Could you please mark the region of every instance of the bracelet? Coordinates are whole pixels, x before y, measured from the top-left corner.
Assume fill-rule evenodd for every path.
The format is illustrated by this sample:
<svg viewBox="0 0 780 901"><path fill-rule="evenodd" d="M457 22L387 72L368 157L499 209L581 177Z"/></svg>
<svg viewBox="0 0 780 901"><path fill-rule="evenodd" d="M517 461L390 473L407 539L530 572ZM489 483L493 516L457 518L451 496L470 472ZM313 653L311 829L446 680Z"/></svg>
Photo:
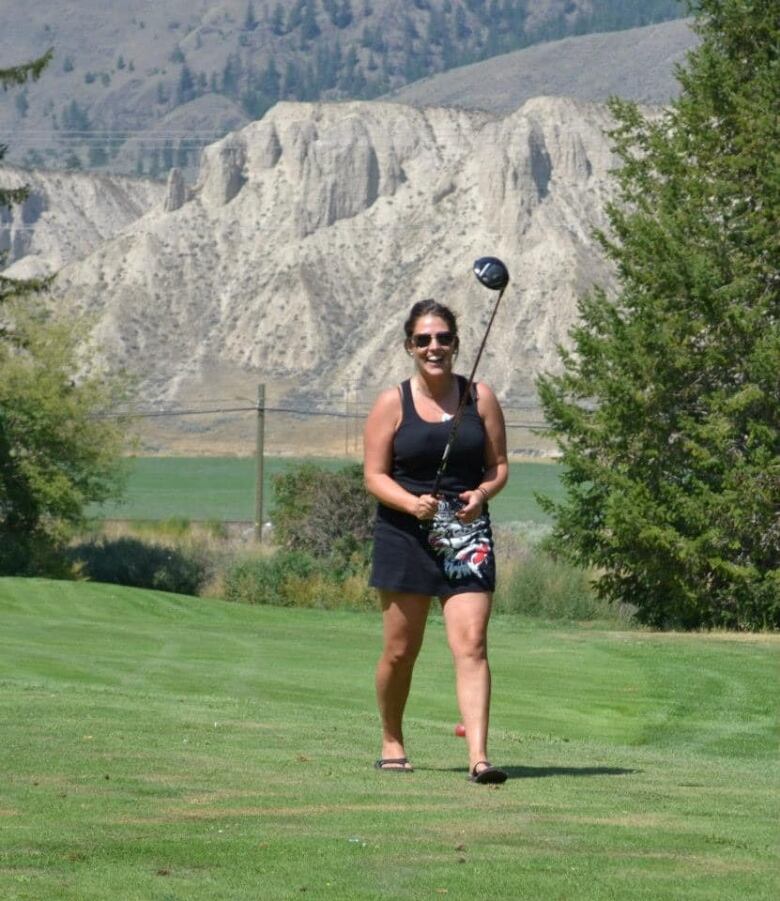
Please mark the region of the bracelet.
<svg viewBox="0 0 780 901"><path fill-rule="evenodd" d="M483 504L489 502L489 496L487 491L483 487L479 486L474 490L479 491L483 497Z"/></svg>

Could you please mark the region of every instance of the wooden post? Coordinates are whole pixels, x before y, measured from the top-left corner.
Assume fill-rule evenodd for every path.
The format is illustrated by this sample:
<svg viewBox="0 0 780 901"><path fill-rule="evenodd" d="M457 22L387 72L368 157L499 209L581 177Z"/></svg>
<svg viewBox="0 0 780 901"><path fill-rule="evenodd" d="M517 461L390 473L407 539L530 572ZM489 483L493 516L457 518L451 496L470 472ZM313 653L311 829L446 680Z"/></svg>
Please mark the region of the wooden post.
<svg viewBox="0 0 780 901"><path fill-rule="evenodd" d="M256 444L256 494L255 517L255 540L262 543L263 511L264 469L264 431L265 409L265 384L259 384L257 390L257 421Z"/></svg>
<svg viewBox="0 0 780 901"><path fill-rule="evenodd" d="M344 436L344 447L345 457L349 456L350 437L349 424L349 384L347 383L344 388L344 425L345 429Z"/></svg>

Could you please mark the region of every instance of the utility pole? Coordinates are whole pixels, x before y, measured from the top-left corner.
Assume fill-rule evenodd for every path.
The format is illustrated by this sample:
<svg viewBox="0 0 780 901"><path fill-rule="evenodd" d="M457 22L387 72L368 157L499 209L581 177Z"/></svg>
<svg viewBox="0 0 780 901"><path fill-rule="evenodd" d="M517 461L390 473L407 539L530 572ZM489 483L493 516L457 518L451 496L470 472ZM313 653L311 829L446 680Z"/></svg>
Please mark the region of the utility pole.
<svg viewBox="0 0 780 901"><path fill-rule="evenodd" d="M349 387L347 383L344 386L344 454L347 458L349 451L349 394L348 396Z"/></svg>
<svg viewBox="0 0 780 901"><path fill-rule="evenodd" d="M361 419L359 405L358 382L356 381L353 386L354 388L353 400L354 426L354 450L356 454L360 453L360 446L362 430L361 429Z"/></svg>
<svg viewBox="0 0 780 901"><path fill-rule="evenodd" d="M262 542L263 514L264 464L264 436L265 414L265 384L259 384L257 390L257 420L256 443L256 494L255 517L255 539L258 543Z"/></svg>

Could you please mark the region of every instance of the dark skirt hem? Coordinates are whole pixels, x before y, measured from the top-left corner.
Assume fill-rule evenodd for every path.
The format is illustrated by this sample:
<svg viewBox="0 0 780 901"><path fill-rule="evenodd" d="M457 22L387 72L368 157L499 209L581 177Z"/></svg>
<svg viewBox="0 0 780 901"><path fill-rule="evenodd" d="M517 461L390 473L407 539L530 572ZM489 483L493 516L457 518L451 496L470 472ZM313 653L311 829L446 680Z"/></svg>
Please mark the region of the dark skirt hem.
<svg viewBox="0 0 780 901"><path fill-rule="evenodd" d="M465 572L460 578L453 578L445 574L443 558L429 545L427 532L413 516L380 505L375 523L372 568L369 581L371 587L384 590L417 594L429 597L447 598L456 594L476 592L491 594L495 591L495 563L488 518L489 559L485 560L482 576Z"/></svg>

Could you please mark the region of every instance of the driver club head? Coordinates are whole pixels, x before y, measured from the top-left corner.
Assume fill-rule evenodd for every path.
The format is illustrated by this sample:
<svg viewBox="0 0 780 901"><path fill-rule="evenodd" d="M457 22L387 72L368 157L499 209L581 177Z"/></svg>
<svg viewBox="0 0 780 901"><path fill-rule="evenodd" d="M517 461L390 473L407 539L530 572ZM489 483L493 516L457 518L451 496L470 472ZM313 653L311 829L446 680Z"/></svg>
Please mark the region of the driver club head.
<svg viewBox="0 0 780 901"><path fill-rule="evenodd" d="M492 290L501 290L506 287L509 281L509 273L504 263L499 258L487 256L477 259L473 265L473 270L476 277L481 284Z"/></svg>

